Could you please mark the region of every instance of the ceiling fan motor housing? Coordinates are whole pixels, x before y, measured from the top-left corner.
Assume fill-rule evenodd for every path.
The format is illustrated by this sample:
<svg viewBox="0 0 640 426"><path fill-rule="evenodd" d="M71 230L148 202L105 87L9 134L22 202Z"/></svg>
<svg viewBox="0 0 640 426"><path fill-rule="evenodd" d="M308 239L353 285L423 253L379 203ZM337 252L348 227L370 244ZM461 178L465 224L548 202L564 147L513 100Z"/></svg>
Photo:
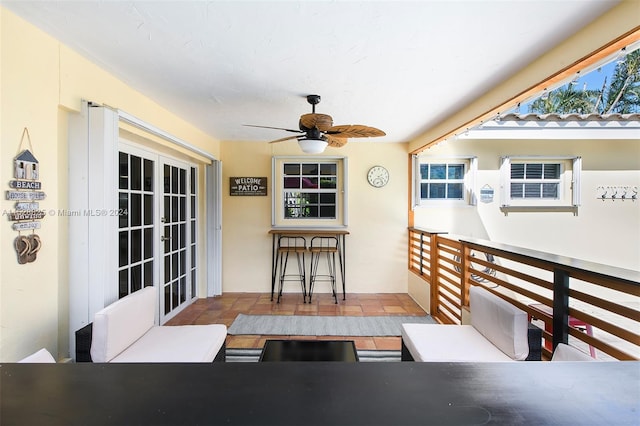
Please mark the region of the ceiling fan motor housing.
<svg viewBox="0 0 640 426"><path fill-rule="evenodd" d="M311 128L313 129L305 129L306 133L306 138L309 139L326 140L326 138L322 133L321 131L316 128Z"/></svg>
<svg viewBox="0 0 640 426"><path fill-rule="evenodd" d="M307 98L308 103L315 106L315 105L319 103L321 99L321 96L319 95L308 95Z"/></svg>

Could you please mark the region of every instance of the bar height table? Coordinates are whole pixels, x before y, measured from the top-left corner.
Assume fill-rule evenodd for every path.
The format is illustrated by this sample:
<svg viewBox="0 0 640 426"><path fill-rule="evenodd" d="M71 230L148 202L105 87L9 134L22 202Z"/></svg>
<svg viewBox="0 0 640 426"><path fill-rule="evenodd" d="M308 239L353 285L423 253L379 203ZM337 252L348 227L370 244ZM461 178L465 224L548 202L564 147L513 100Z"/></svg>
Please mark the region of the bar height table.
<svg viewBox="0 0 640 426"><path fill-rule="evenodd" d="M337 229L325 228L321 229L303 228L272 228L269 233L272 237L272 272L271 295L272 302L277 278L277 242L279 237L284 236L301 236L305 238L317 236L332 236L338 238L338 252L339 268L341 276L343 295L343 300L346 299L345 283L346 269L346 263L345 258L346 249L345 236L350 233L345 229Z"/></svg>
<svg viewBox="0 0 640 426"><path fill-rule="evenodd" d="M77 425L107 426L136 425L315 425L438 425L485 424L500 425L637 425L640 408L640 362L502 362L492 363L352 362L144 363L1 364L0 369L2 424L18 426Z"/></svg>

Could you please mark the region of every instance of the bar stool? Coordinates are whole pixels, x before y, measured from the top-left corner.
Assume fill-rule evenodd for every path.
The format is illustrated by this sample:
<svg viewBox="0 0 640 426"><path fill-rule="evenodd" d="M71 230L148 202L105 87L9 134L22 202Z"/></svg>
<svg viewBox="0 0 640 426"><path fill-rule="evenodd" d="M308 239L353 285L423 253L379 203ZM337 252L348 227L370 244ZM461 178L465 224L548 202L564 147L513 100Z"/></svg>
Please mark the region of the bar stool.
<svg viewBox="0 0 640 426"><path fill-rule="evenodd" d="M305 237L293 237L283 236L278 239L277 255L280 266L279 285L277 303L279 303L282 294L284 281L299 281L301 285L303 296L303 303L306 303L306 283L305 260L305 254L307 250ZM287 266L290 254L295 255L298 270L296 274L287 274Z"/></svg>
<svg viewBox="0 0 640 426"><path fill-rule="evenodd" d="M336 261L335 257L338 252L338 239L335 237L324 237L316 236L311 239L310 249L311 255L311 266L309 292L309 303L311 301L314 285L316 281L325 281L330 282L332 293L336 304L337 304L336 281ZM325 256L327 263L327 274L318 274L319 263L321 255Z"/></svg>

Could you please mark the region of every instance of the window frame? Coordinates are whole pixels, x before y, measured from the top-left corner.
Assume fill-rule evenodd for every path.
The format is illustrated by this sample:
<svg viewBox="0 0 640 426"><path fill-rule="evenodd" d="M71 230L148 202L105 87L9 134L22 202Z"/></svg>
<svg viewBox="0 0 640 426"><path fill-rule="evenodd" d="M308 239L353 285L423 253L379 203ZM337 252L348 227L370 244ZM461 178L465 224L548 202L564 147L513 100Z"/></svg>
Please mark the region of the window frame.
<svg viewBox="0 0 640 426"><path fill-rule="evenodd" d="M477 171L477 156L437 156L413 155L413 181L414 187L412 193L412 204L415 208L420 207L449 206L473 206L477 205L477 200L475 186ZM426 181L430 181L430 179L422 179L420 167L423 164L435 164L456 165L463 164L465 169L463 178L454 180L463 182L463 199L436 199L422 198L421 189L421 185ZM450 180L445 178L443 184Z"/></svg>
<svg viewBox="0 0 640 426"><path fill-rule="evenodd" d="M325 228L346 227L348 223L348 195L347 191L348 175L348 161L346 157L332 156L273 156L272 161L272 227L277 228ZM284 163L295 163L304 164L313 163L336 164L336 185L335 218L299 218L285 217L284 194L292 190L284 187L285 178L284 169ZM328 192L318 189L318 194Z"/></svg>
<svg viewBox="0 0 640 426"><path fill-rule="evenodd" d="M520 207L528 208L533 207L559 207L574 208L580 206L580 179L582 167L582 159L578 156L505 156L501 157L500 175L501 187L501 208ZM520 179L511 179L512 164L537 164L535 163L545 164L560 163L560 175L558 179L532 179L532 183L551 183L558 180L558 198L511 198L511 186L514 180L518 182L526 182L526 178Z"/></svg>

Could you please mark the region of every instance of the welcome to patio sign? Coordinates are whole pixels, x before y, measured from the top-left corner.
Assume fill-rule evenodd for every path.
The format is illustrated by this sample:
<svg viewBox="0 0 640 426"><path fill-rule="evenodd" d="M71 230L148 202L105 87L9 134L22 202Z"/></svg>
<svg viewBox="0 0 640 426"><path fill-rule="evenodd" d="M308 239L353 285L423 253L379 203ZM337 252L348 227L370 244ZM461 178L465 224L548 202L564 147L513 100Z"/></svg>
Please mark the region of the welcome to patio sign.
<svg viewBox="0 0 640 426"><path fill-rule="evenodd" d="M230 196L267 196L267 177L230 177Z"/></svg>

